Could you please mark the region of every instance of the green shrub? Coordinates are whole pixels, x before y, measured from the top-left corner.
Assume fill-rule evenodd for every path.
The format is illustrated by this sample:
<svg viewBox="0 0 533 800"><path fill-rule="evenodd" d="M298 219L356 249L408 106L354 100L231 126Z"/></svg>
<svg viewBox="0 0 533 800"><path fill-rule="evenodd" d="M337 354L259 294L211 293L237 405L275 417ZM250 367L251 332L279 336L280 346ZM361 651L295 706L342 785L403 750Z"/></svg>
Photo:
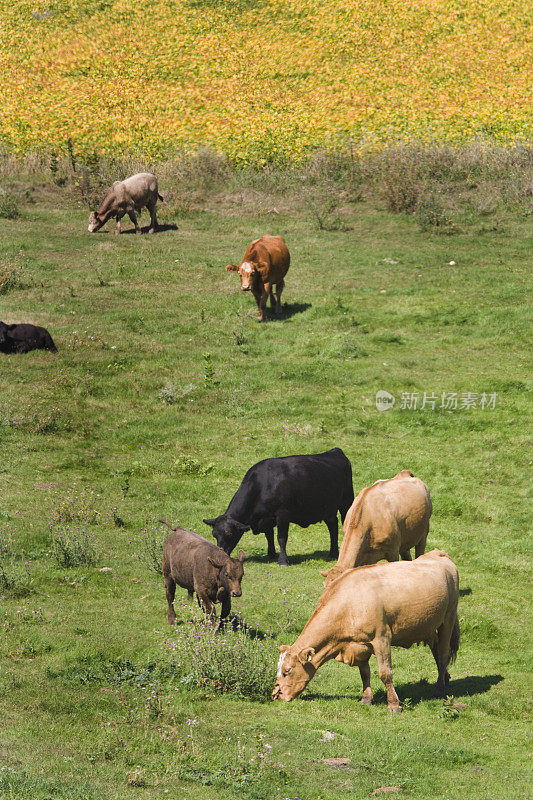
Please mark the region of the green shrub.
<svg viewBox="0 0 533 800"><path fill-rule="evenodd" d="M0 258L0 295L4 295L11 291L26 288L29 284L26 277L25 267L21 260L20 256L13 258L4 256ZM3 215L0 212L0 217Z"/></svg>
<svg viewBox="0 0 533 800"><path fill-rule="evenodd" d="M9 219L13 220L20 216L20 210L17 196L11 191L0 189L0 218Z"/></svg>
<svg viewBox="0 0 533 800"><path fill-rule="evenodd" d="M63 568L69 568L79 566L94 566L97 562L97 554L93 538L88 532L79 526L71 527L69 524L51 524L51 546L53 555L58 565Z"/></svg>
<svg viewBox="0 0 533 800"><path fill-rule="evenodd" d="M265 637L254 631L243 621L238 621L233 628L228 625L221 632L207 622L191 622L183 628L178 628L166 641L172 666L181 676L184 683L206 689L210 693L223 694L227 693L256 700L266 700L270 698L275 680L276 667L279 653L271 637Z"/></svg>

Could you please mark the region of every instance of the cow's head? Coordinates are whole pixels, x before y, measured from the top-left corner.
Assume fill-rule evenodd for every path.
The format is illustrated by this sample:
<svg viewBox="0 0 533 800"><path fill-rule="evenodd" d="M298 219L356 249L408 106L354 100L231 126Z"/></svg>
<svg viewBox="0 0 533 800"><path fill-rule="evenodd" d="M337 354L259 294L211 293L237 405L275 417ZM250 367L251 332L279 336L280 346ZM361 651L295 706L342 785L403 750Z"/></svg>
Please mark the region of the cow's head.
<svg viewBox="0 0 533 800"><path fill-rule="evenodd" d="M95 232L101 228L105 222L105 220L101 218L99 214L93 211L90 215L89 220L88 232Z"/></svg>
<svg viewBox="0 0 533 800"><path fill-rule="evenodd" d="M238 272L241 280L241 291L249 291L253 289L254 285L260 278L260 273L257 264L245 261L240 266L236 265L230 265L226 266L226 270L232 272L230 271Z"/></svg>
<svg viewBox="0 0 533 800"><path fill-rule="evenodd" d="M0 322L0 344L3 344L7 341L8 337L8 327L4 322Z"/></svg>
<svg viewBox="0 0 533 800"><path fill-rule="evenodd" d="M204 519L203 522L213 528L213 535L217 542L217 545L229 555L235 547L244 533L250 529L250 526L239 522L224 514L216 518L210 519Z"/></svg>
<svg viewBox="0 0 533 800"><path fill-rule="evenodd" d="M232 597L239 597L242 595L241 582L244 574L243 563L245 559L245 553L240 549L237 560L221 553L213 556L207 556L210 563L219 569L218 580L220 585L219 592L222 588Z"/></svg>
<svg viewBox="0 0 533 800"><path fill-rule="evenodd" d="M288 646L280 646L280 657L278 663L276 682L272 694L272 699L290 701L299 695L305 688L316 672L316 667L311 663L316 651L312 648L295 649Z"/></svg>

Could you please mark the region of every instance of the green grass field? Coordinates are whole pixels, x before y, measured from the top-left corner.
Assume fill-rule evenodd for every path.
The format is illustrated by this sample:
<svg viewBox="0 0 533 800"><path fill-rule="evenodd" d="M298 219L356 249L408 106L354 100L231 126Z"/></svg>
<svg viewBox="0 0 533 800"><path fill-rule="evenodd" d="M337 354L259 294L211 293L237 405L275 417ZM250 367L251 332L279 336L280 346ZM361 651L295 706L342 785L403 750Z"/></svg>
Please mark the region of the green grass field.
<svg viewBox="0 0 533 800"><path fill-rule="evenodd" d="M298 200L259 196L245 205L221 201L176 220L161 207L162 232L154 237L87 233L87 211L66 195L37 189L17 220L0 219L1 268L20 267L15 286L0 296L0 320L29 321L48 327L60 351L56 357L44 352L0 357L0 517L3 581L0 689L1 743L0 798L87 800L156 798L302 800L366 798L379 787L395 787L380 797L503 799L525 796L532 781L527 758L530 638L528 566L527 334L532 218L509 209L491 227L484 217L469 217L453 237L421 232L411 215L391 215L368 201L346 206L344 230L320 231ZM353 464L355 490L408 467L430 486L434 507L428 546L445 548L460 568L462 643L452 675L449 704L431 698L436 669L429 649L393 650L393 676L405 713L391 717L372 658L373 708L362 707L359 672L330 661L292 704L264 702L199 688L168 668L165 640L170 640L162 580L145 564L147 538L163 535L158 516L209 536L201 518L222 513L248 467L264 457L321 451L341 446ZM319 598L329 538L324 524L304 530L291 526L288 569L267 562L265 538L245 534L241 543L247 554L242 596L233 609L277 645L293 643ZM266 232L284 234L293 257L284 292L284 316L259 326L252 297L239 292L238 279L223 268L241 258L250 240ZM98 558L96 566L58 567L51 550L50 525L68 493L81 508ZM442 393L476 393L477 408L440 409ZM401 409L402 393L436 394L436 409ZM396 395L394 410L378 412L373 397L382 388ZM197 610L181 600L175 605L180 621L200 617ZM480 409L481 394L496 394L496 408ZM326 758L350 759L340 768L323 763Z"/></svg>

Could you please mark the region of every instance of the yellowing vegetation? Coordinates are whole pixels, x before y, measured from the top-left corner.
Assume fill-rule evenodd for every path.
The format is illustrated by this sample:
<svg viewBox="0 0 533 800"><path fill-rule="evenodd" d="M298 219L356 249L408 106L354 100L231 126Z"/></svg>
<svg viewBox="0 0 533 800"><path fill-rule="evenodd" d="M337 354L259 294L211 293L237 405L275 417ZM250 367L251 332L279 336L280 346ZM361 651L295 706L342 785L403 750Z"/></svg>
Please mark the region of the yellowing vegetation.
<svg viewBox="0 0 533 800"><path fill-rule="evenodd" d="M348 136L373 142L417 136L459 140L487 132L504 142L527 138L531 133L530 17L522 0L291 0L49 0L0 0L0 138L21 153L42 145L64 148L69 137L76 149L121 152L134 149L156 156L183 147L206 145L228 153L236 162L301 157L310 146L335 143Z"/></svg>

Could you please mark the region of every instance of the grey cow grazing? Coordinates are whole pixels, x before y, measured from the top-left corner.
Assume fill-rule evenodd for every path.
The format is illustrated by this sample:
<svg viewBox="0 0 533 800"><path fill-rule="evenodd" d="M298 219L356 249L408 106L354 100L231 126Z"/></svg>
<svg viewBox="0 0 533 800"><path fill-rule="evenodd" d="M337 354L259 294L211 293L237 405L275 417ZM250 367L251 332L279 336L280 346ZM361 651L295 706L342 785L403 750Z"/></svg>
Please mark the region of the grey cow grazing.
<svg viewBox="0 0 533 800"><path fill-rule="evenodd" d="M153 233L157 230L156 205L158 199L164 200L158 192L157 178L151 173L138 173L122 181L115 181L107 192L97 210L90 215L88 231L92 233L97 231L111 218L115 218L117 222L115 233L119 234L121 229L120 220L125 214L129 216L135 227L135 232L141 235L141 229L138 224L136 213L140 214L142 207L146 207L150 213L151 219L149 233Z"/></svg>
<svg viewBox="0 0 533 800"><path fill-rule="evenodd" d="M241 583L244 574L243 565L245 558L244 550L240 550L237 559L231 557L218 547L197 534L177 526L173 527L163 520L158 520L169 528L172 532L165 541L162 566L168 605L168 621L171 625L176 623L176 616L173 604L177 585L187 590L190 599L195 592L198 602L212 622L215 617L215 604L221 602L220 624L231 612L231 598L242 596Z"/></svg>

